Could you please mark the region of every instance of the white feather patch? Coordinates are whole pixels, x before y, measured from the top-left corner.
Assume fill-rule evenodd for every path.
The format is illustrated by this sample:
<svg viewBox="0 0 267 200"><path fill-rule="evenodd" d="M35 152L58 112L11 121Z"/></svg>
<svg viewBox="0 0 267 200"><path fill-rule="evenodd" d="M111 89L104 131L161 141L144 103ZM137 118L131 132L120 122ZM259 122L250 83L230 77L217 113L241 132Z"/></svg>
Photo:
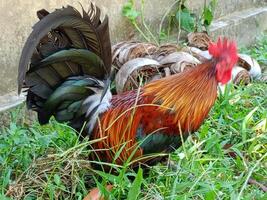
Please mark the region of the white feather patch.
<svg viewBox="0 0 267 200"><path fill-rule="evenodd" d="M97 119L99 116L99 115L103 113L109 109L111 105L110 100L111 102L112 95L110 91L110 89L109 87L106 93L101 102L100 102L103 90L97 89L99 90L95 90L96 94L89 96L84 102L84 104L87 104L88 106L86 109L86 118L87 116L92 114L92 115L89 120L90 120L87 125L87 126L89 133L94 129ZM94 110L95 109L97 110ZM93 113L92 112L93 110Z"/></svg>

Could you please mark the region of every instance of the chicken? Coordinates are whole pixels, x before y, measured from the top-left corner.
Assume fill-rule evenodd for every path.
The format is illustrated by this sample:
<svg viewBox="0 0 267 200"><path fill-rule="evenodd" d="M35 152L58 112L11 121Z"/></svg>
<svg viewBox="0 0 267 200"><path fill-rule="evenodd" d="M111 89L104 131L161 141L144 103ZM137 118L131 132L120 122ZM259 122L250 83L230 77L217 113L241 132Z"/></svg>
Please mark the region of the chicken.
<svg viewBox="0 0 267 200"><path fill-rule="evenodd" d="M150 160L150 154L164 152L171 152L181 145L181 140L198 129L206 118L216 99L218 84L226 84L231 78L232 70L238 59L235 43L224 39L209 45L209 52L213 58L204 63L182 73L153 81L143 87L112 96L110 89L110 83L112 78L111 61L111 48L107 16L102 22L100 18L100 9L92 4L88 12L83 11L82 15L71 6L57 10L49 14L45 9L36 12L40 20L34 27L23 49L19 65L19 74L18 78L19 92L23 89L27 94L27 107L34 110L38 113L38 119L41 124L47 123L52 115L60 122L67 122L78 131L85 127L83 131L91 140L98 139L93 145L96 153L93 158L98 158L104 162L114 162L118 164L130 162L134 165L140 162L146 162Z"/></svg>

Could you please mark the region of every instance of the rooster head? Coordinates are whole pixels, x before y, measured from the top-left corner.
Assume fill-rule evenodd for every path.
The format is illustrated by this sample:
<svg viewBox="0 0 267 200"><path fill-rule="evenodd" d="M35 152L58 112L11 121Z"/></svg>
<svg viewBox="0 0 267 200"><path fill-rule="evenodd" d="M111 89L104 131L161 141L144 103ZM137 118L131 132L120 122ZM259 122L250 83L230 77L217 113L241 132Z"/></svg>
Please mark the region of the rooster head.
<svg viewBox="0 0 267 200"><path fill-rule="evenodd" d="M210 43L208 48L209 52L212 56L215 61L216 75L217 81L223 84L226 84L231 78L233 66L237 63L238 59L236 43L232 41L230 41L226 38L223 39L223 41L220 37L217 42L218 43Z"/></svg>

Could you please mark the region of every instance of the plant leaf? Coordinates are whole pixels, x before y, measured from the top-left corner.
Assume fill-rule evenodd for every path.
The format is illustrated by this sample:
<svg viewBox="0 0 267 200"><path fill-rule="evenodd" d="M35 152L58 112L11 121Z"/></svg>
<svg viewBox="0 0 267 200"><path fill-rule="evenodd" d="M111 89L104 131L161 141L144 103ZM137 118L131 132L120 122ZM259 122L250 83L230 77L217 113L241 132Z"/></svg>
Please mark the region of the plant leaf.
<svg viewBox="0 0 267 200"><path fill-rule="evenodd" d="M133 6L134 6L132 2L127 2L123 7L122 12L123 16L127 17L132 23L133 23L140 14L139 12L135 10Z"/></svg>
<svg viewBox="0 0 267 200"><path fill-rule="evenodd" d="M135 200L137 199L140 192L140 190L143 178L143 172L142 168L139 168L138 172L135 179L129 192L127 198L127 200Z"/></svg>
<svg viewBox="0 0 267 200"><path fill-rule="evenodd" d="M195 25L195 21L194 18L188 10L189 9L184 9L182 10L177 12L176 15L176 19L179 24L180 21L180 25L181 29L182 29L188 32L193 32L194 30Z"/></svg>
<svg viewBox="0 0 267 200"><path fill-rule="evenodd" d="M58 187L61 183L61 179L59 175L57 174L55 174L54 177L54 181Z"/></svg>
<svg viewBox="0 0 267 200"><path fill-rule="evenodd" d="M206 7L205 7L203 11L203 15L204 25L209 26L211 23L213 19L213 14L211 10L212 9L210 9Z"/></svg>

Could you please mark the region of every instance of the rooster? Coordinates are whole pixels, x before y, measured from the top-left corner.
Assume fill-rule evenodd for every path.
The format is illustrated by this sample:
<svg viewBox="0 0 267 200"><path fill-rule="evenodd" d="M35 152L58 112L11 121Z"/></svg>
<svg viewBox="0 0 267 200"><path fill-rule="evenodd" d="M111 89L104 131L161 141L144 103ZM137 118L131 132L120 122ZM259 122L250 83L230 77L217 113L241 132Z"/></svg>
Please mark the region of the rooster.
<svg viewBox="0 0 267 200"><path fill-rule="evenodd" d="M216 100L218 84L226 84L231 78L231 72L238 59L235 43L224 39L218 39L217 43L209 43L209 52L213 58L204 63L182 73L174 75L151 82L144 86L137 89L112 96L110 89L110 84L112 80L111 47L109 35L108 18L100 19L100 9L92 4L87 12L83 9L81 14L71 6L64 7L51 13L43 9L36 13L40 20L34 27L24 46L19 63L18 79L19 93L23 90L27 95L27 106L38 113L38 119L41 124L48 123L51 116L55 117L58 122L67 122L78 131L82 130L91 140L98 139L93 145L97 158L104 162L114 162L121 165L127 161L145 162L149 160L149 155L156 153L169 153L181 145L181 141L200 127Z"/></svg>

